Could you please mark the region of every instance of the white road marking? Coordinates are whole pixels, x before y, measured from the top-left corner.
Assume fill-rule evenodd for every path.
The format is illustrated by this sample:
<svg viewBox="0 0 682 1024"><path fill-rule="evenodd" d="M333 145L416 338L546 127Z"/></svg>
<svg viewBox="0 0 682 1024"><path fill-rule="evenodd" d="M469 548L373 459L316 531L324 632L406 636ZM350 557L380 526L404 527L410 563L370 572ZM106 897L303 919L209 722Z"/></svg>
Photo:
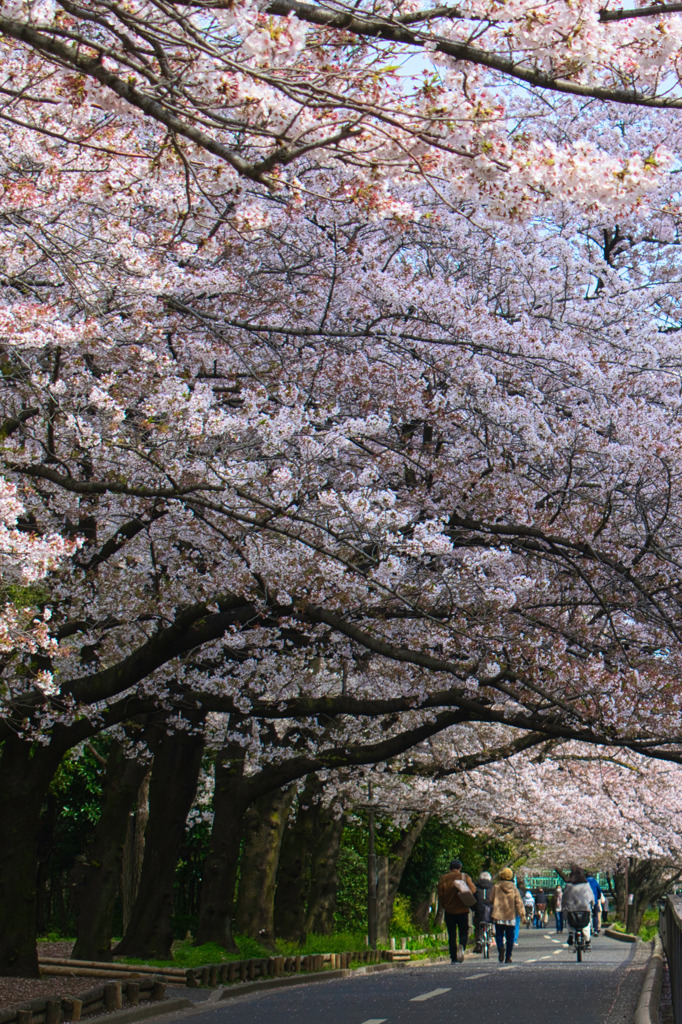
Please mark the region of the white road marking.
<svg viewBox="0 0 682 1024"><path fill-rule="evenodd" d="M545 934L543 937L551 941L552 941L552 936L548 934Z"/></svg>
<svg viewBox="0 0 682 1024"><path fill-rule="evenodd" d="M362 1023L364 1024L384 1024L387 1020L387 1018L381 1018L377 1019L369 1019L366 1021Z"/></svg>
<svg viewBox="0 0 682 1024"><path fill-rule="evenodd" d="M557 955L563 953L563 951L562 949L558 949L554 951L553 950L553 955Z"/></svg>
<svg viewBox="0 0 682 1024"><path fill-rule="evenodd" d="M412 997L410 1001L424 1001L437 996L451 991L451 988L439 988L434 990L433 990L415 997Z"/></svg>

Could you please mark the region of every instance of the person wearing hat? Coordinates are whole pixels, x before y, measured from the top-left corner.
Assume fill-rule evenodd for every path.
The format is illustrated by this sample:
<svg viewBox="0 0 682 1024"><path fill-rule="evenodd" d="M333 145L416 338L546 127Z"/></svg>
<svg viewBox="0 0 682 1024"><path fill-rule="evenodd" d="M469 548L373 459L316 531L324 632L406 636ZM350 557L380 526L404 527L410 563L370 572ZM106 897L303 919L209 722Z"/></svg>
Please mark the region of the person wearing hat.
<svg viewBox="0 0 682 1024"><path fill-rule="evenodd" d="M499 962L511 963L514 943L514 934L517 915L525 921L524 905L519 892L513 881L513 873L511 869L505 868L499 872L499 880L494 886L492 896L492 919L495 924L497 950Z"/></svg>
<svg viewBox="0 0 682 1024"><path fill-rule="evenodd" d="M452 859L448 872L440 877L437 890L440 905L443 909L445 922L448 933L450 958L453 965L463 961L469 930L469 909L475 902L476 888L470 877L462 871L462 862L458 859ZM470 902L465 899L462 882L471 893Z"/></svg>

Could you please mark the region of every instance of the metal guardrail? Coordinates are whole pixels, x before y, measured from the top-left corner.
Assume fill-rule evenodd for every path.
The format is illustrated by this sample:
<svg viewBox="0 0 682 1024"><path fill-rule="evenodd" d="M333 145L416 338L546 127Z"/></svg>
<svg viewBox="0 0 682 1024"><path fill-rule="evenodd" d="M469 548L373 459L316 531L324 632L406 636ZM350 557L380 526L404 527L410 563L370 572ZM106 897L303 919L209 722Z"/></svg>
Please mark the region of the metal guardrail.
<svg viewBox="0 0 682 1024"><path fill-rule="evenodd" d="M659 929L668 964L670 983L675 1024L682 1024L682 897L668 896L663 905L659 905Z"/></svg>

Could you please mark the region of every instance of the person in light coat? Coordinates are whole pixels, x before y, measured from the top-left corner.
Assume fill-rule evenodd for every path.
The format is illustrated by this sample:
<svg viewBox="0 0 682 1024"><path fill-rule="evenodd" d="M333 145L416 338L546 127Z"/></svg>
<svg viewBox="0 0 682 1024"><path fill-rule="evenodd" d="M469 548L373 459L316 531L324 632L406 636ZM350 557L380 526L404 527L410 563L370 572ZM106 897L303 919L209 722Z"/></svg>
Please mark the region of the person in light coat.
<svg viewBox="0 0 682 1024"><path fill-rule="evenodd" d="M594 903L594 895L584 870L576 866L572 870L565 888L563 898L563 910L565 918L570 912L589 912L591 920L591 914ZM582 930L585 938L586 948L590 946L591 926L589 921ZM569 933L568 944L573 944L573 935Z"/></svg>
<svg viewBox="0 0 682 1024"><path fill-rule="evenodd" d="M517 916L525 920L524 905L519 892L513 881L513 872L508 868L504 868L499 874L499 880L493 888L492 901L492 919L495 924L496 942L498 949L498 957L500 962L511 963L514 940L515 925Z"/></svg>

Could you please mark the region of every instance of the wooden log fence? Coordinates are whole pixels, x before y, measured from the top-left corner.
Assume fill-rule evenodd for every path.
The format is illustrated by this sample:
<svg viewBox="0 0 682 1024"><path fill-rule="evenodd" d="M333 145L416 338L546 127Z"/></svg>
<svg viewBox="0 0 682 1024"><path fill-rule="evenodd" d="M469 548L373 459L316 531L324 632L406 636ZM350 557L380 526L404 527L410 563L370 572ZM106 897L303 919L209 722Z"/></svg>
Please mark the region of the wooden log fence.
<svg viewBox="0 0 682 1024"><path fill-rule="evenodd" d="M0 1024L62 1024L67 1021L79 1021L83 1016L119 1009L124 1004L137 1005L144 1000L163 1000L166 986L212 987L300 973L318 972L329 969L348 969L351 963L372 964L409 961L412 953L426 953L425 949L411 950L407 947L428 939L443 940L444 935L421 935L405 939L391 941L391 950L366 949L354 952L277 956L210 964L188 969L170 967L76 960L44 956L39 959L41 976L97 977L105 980L104 984L76 997L36 1000L0 1011Z"/></svg>
<svg viewBox="0 0 682 1024"><path fill-rule="evenodd" d="M149 975L126 981L108 981L75 997L53 998L40 998L12 1007L0 1010L0 1024L61 1024L68 1021L77 1022L86 1016L120 1009L124 1004L137 1005L143 1001L161 1001L165 999L166 979L156 976Z"/></svg>

